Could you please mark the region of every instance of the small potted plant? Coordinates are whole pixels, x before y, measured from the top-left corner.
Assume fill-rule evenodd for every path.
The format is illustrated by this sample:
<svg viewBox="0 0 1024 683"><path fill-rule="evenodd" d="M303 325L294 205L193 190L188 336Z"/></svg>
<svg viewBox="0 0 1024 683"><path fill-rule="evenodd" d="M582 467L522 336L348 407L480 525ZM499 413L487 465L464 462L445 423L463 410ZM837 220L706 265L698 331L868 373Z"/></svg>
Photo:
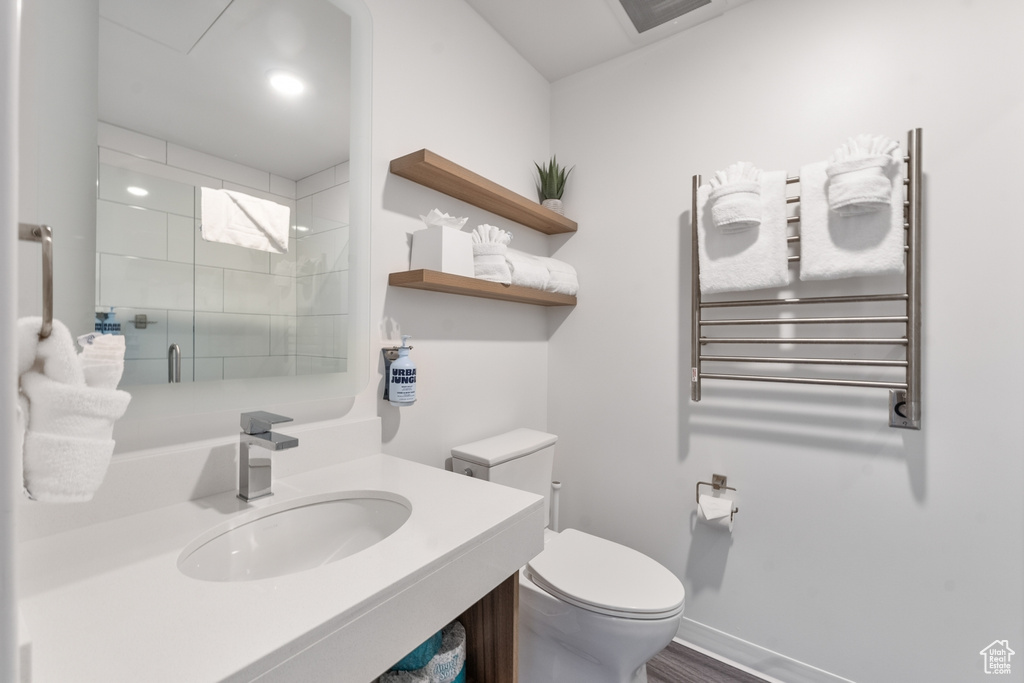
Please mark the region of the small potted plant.
<svg viewBox="0 0 1024 683"><path fill-rule="evenodd" d="M535 163L538 174L538 182L537 187L541 203L544 207L560 215L564 215L561 199L564 191L566 180L574 167L567 169L558 165L556 157L552 156L550 162L545 166Z"/></svg>

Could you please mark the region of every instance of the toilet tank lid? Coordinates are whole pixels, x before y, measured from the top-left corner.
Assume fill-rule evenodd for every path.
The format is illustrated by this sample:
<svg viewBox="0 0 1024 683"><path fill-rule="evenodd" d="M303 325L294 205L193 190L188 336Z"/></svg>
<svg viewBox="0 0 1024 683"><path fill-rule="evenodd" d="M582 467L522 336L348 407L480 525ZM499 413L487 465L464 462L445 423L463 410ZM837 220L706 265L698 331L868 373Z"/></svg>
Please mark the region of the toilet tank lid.
<svg viewBox="0 0 1024 683"><path fill-rule="evenodd" d="M494 466L538 451L554 444L558 440L556 435L526 428L520 428L502 434L453 448L451 452L453 456L483 466Z"/></svg>

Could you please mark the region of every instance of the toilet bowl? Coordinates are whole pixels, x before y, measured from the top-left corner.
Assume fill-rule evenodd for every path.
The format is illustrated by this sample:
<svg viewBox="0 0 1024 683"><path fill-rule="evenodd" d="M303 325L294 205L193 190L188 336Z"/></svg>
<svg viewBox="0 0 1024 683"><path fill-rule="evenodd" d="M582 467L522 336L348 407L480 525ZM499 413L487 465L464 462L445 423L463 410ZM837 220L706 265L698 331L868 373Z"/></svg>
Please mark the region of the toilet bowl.
<svg viewBox="0 0 1024 683"><path fill-rule="evenodd" d="M683 612L685 592L677 577L654 560L631 548L571 528L560 533L545 529L544 550L519 571L519 679L521 683L647 683L646 662L668 644L676 634ZM521 429L452 449L454 471L549 496L555 436L533 430Z"/></svg>

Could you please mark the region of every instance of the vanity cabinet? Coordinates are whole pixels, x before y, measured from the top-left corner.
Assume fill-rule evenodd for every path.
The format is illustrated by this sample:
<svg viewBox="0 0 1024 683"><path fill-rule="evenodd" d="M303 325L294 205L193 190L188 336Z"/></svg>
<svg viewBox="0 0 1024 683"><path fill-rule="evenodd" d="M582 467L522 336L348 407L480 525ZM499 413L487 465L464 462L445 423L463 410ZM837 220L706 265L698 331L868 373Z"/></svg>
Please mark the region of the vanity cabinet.
<svg viewBox="0 0 1024 683"><path fill-rule="evenodd" d="M426 149L391 160L390 167L391 173L451 196L545 234L561 234L577 232L577 223ZM577 297L512 285L505 285L485 280L429 270L415 270L389 274L389 285L394 286L546 306L575 306Z"/></svg>
<svg viewBox="0 0 1024 683"><path fill-rule="evenodd" d="M467 683L516 683L518 679L518 610L519 594L518 571L510 576L462 614L459 619L467 631Z"/></svg>

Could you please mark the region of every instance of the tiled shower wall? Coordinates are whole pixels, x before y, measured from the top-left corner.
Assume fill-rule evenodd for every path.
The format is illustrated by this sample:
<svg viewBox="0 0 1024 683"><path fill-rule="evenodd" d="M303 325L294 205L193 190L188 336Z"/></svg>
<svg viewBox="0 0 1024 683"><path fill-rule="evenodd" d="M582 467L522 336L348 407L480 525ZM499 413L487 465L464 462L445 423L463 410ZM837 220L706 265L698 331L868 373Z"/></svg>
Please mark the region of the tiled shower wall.
<svg viewBox="0 0 1024 683"><path fill-rule="evenodd" d="M105 123L99 123L99 177L97 209L97 312L113 308L127 344L123 386L167 382L169 345L177 343L182 351L182 382L345 371L347 353L348 245L348 163L332 167L296 182ZM280 255L202 240L199 232L200 186L237 190L291 207L292 225L288 254ZM141 198L126 191L131 186L144 188L150 193ZM146 315L146 326L135 322L138 315Z"/></svg>

